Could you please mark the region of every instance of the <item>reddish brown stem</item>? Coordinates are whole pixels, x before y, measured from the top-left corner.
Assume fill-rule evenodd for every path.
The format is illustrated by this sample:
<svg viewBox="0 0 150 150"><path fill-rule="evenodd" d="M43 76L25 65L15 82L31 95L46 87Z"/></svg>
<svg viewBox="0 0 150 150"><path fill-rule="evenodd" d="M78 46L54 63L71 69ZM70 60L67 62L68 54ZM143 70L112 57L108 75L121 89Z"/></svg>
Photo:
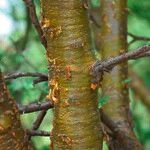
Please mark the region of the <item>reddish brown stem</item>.
<svg viewBox="0 0 150 150"><path fill-rule="evenodd" d="M6 75L5 76L5 80L12 79L14 79L24 77L34 77L43 78L48 80L48 76L46 74L42 73L35 73L29 72L25 73L19 72L18 73L14 73Z"/></svg>
<svg viewBox="0 0 150 150"><path fill-rule="evenodd" d="M31 113L36 111L47 110L54 107L53 106L53 105L51 101L46 101L48 102L39 103L35 103L27 105L25 105L21 107L19 107L19 110L20 114Z"/></svg>
<svg viewBox="0 0 150 150"><path fill-rule="evenodd" d="M39 130L38 131L32 130L27 129L26 132L28 135L33 136L37 136L50 137L50 132Z"/></svg>
<svg viewBox="0 0 150 150"><path fill-rule="evenodd" d="M37 118L33 124L32 130L35 131L39 128L47 112L47 110L42 110L37 117ZM31 136L33 135L29 134L26 133L25 141L26 139L27 143L31 138Z"/></svg>
<svg viewBox="0 0 150 150"><path fill-rule="evenodd" d="M131 52L127 52L115 57L109 58L103 61L97 61L93 66L92 70L92 74L94 78L93 81L97 83L100 81L102 81L102 76L104 71L107 72L111 71L115 66L122 63L127 61L128 60L137 59L143 57L150 56L150 45L146 45L144 46L139 48ZM95 80L96 79L98 80Z"/></svg>
<svg viewBox="0 0 150 150"><path fill-rule="evenodd" d="M129 45L130 45L135 42L140 41L150 41L150 38L149 37L139 36L135 35L131 33L128 33L129 36L133 38L132 39L129 43Z"/></svg>
<svg viewBox="0 0 150 150"><path fill-rule="evenodd" d="M31 21L35 28L38 34L41 41L41 42L46 49L47 45L46 39L40 24L38 20L38 18L36 14L36 10L35 5L33 1L34 0L22 0L24 1L29 12Z"/></svg>

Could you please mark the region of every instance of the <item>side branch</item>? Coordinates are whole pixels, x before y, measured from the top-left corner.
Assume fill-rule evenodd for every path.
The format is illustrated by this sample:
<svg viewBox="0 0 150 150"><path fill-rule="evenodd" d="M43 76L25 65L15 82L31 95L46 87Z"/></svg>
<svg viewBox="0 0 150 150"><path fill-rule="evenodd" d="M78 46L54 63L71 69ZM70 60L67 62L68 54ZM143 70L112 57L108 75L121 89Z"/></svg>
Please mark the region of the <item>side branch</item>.
<svg viewBox="0 0 150 150"><path fill-rule="evenodd" d="M47 110L54 107L53 106L53 105L51 101L46 101L48 102L39 103L35 103L27 105L21 106L23 107L19 107L19 113L21 114L30 113L43 110Z"/></svg>
<svg viewBox="0 0 150 150"><path fill-rule="evenodd" d="M47 74L41 73L33 73L29 72L25 73L20 72L16 73L5 75L4 79L5 77L5 80L15 79L23 77L36 77L38 78L33 81L33 85L37 84L41 82L48 81L48 77Z"/></svg>
<svg viewBox="0 0 150 150"><path fill-rule="evenodd" d="M92 66L91 73L94 79L92 82L92 83L96 83L96 84L100 82L98 81L102 81L103 77L103 73L105 72L109 72L110 71L117 65L124 62L129 60L136 59L143 57L150 56L150 44L148 45L146 45L137 49L137 50L130 52L124 53L118 56L110 58L106 60L102 61L98 61Z"/></svg>
<svg viewBox="0 0 150 150"><path fill-rule="evenodd" d="M46 49L47 46L47 42L45 36L38 20L38 18L36 14L36 11L35 6L33 0L22 0L24 1L27 8L29 12L31 21L37 31L38 34L40 38L41 42Z"/></svg>
<svg viewBox="0 0 150 150"><path fill-rule="evenodd" d="M47 112L47 110L43 110L38 114L37 118L33 124L32 129L33 132L37 130L40 126ZM25 139L26 141L30 141L30 140L32 136L33 135L29 134L26 133Z"/></svg>
<svg viewBox="0 0 150 150"><path fill-rule="evenodd" d="M50 137L50 132L39 130L38 131L32 130L27 129L26 131L27 135L32 136L39 136Z"/></svg>
<svg viewBox="0 0 150 150"><path fill-rule="evenodd" d="M29 72L25 73L20 72L16 73L5 75L4 79L5 77L5 80L14 79L22 77L33 77L44 78L48 80L48 76L46 74L42 73L33 73Z"/></svg>
<svg viewBox="0 0 150 150"><path fill-rule="evenodd" d="M130 45L135 42L138 41L150 41L150 37L138 36L131 33L128 33L129 36L133 38L132 39L129 43L129 45Z"/></svg>
<svg viewBox="0 0 150 150"><path fill-rule="evenodd" d="M102 81L102 77L104 72L108 72L112 70L115 66L119 64L129 60L136 59L143 57L150 56L150 44L139 48L131 52L124 53L118 56L110 58L106 60L102 61L98 61L92 66L91 73L93 77L92 83L99 83L97 82ZM5 76L5 80L12 79L14 79L22 77L38 77L36 78L38 79L34 80L34 84L36 84L40 82L48 81L48 75L43 73L33 73L27 72L29 73L19 73L9 74Z"/></svg>

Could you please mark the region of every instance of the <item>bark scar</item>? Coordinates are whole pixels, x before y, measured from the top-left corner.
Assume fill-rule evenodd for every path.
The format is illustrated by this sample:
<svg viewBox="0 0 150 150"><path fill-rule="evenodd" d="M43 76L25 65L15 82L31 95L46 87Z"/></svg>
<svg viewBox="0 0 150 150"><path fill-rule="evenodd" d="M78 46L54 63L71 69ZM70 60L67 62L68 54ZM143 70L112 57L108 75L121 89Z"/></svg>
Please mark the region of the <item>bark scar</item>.
<svg viewBox="0 0 150 150"><path fill-rule="evenodd" d="M49 83L51 87L51 89L46 97L46 99L51 100L54 104L58 103L58 94L59 92L58 83L55 79L51 79Z"/></svg>
<svg viewBox="0 0 150 150"><path fill-rule="evenodd" d="M42 29L44 32L45 34L46 32L49 33L51 39L52 38L53 39L58 37L59 34L62 33L62 26L54 26L51 21L45 18L43 18L43 20L41 24L42 24Z"/></svg>
<svg viewBox="0 0 150 150"><path fill-rule="evenodd" d="M71 145L73 142L73 140L68 136L64 134L59 134L58 137L60 137L62 141L66 143L67 145Z"/></svg>

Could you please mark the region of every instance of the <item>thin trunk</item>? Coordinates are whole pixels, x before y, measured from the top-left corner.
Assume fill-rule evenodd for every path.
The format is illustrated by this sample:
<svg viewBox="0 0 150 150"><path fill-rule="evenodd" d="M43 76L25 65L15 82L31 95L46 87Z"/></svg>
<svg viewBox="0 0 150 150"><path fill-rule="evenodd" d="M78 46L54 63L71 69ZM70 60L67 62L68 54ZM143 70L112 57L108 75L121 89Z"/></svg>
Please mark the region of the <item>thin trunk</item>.
<svg viewBox="0 0 150 150"><path fill-rule="evenodd" d="M102 84L102 89L103 93L105 96L109 96L109 102L104 105L103 108L103 112L117 125L114 129L115 135L116 135L111 144L116 148L113 149L118 150L116 149L123 150L138 150L142 149L136 138L132 130L131 123L130 125L129 106L128 89L125 81L127 78L127 63L123 64L115 67L110 73L106 73L104 74L104 78ZM100 13L100 52L102 55L102 59L110 58L112 56L116 56L124 52L127 48L127 39L126 41L127 35L127 9L126 0L101 0Z"/></svg>
<svg viewBox="0 0 150 150"><path fill-rule="evenodd" d="M31 150L32 148L32 147L29 143L25 143L24 138L25 134L24 130L23 130L20 122L18 109L16 104L14 100L12 99L8 90L6 86L3 78L1 72L0 75L0 149L3 150L11 149L20 150Z"/></svg>
<svg viewBox="0 0 150 150"><path fill-rule="evenodd" d="M51 92L49 94L49 98L52 99L55 105L54 114L52 145L54 150L96 150L100 150L102 145L102 134L100 130L100 119L98 110L97 95L97 91L90 88L90 79L89 68L93 62L90 50L89 40L88 25L88 19L86 15L86 10L80 0L41 0L42 16L42 26L46 36L47 42L47 56L49 63L49 84L51 88Z"/></svg>

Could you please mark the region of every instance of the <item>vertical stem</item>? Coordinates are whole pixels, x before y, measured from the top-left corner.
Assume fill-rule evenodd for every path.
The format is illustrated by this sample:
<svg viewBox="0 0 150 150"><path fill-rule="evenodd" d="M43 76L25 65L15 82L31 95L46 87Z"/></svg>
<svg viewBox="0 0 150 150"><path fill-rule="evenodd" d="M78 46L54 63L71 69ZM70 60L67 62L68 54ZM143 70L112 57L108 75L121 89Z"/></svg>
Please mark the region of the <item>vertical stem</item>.
<svg viewBox="0 0 150 150"><path fill-rule="evenodd" d="M41 0L42 16L43 20L42 23L42 27L45 32L46 37L47 41L47 56L49 63L49 75L52 77L49 79L49 83L51 90L49 96L53 101L55 105L54 114L53 131L52 144L54 150L88 150L86 149L95 150L100 150L101 148L102 142L100 126L100 119L98 110L97 95L97 91L90 88L90 81L89 68L93 61L91 56L89 43L88 22L85 10L80 0Z"/></svg>
<svg viewBox="0 0 150 150"><path fill-rule="evenodd" d="M0 144L0 149L5 150L5 149L26 150L32 150L32 146L28 143L25 143L24 139L25 133L22 128L20 121L19 114L17 106L15 102L11 97L9 92L6 86L3 78L1 72L0 73Z"/></svg>
<svg viewBox="0 0 150 150"><path fill-rule="evenodd" d="M103 106L103 112L113 120L116 125L115 129L116 135L121 135L120 133L121 131L124 136L123 140L120 136L115 137L119 142L120 146L117 146L115 149L118 149L118 147L122 148L126 150L134 149L137 150L141 149L140 145L135 137L130 122L129 109L129 105L128 90L126 82L125 84L125 79L127 79L127 63L124 63L124 64L116 66L110 73L111 74L106 73L104 74L104 78L102 83L102 87L103 93L105 96L109 96L109 102ZM108 58L112 56L116 56L124 52L127 48L127 12L127 4L126 0L101 0L100 13L100 21L101 25L100 34L100 51L102 55L102 59L104 59ZM113 142L115 141L113 138Z"/></svg>

